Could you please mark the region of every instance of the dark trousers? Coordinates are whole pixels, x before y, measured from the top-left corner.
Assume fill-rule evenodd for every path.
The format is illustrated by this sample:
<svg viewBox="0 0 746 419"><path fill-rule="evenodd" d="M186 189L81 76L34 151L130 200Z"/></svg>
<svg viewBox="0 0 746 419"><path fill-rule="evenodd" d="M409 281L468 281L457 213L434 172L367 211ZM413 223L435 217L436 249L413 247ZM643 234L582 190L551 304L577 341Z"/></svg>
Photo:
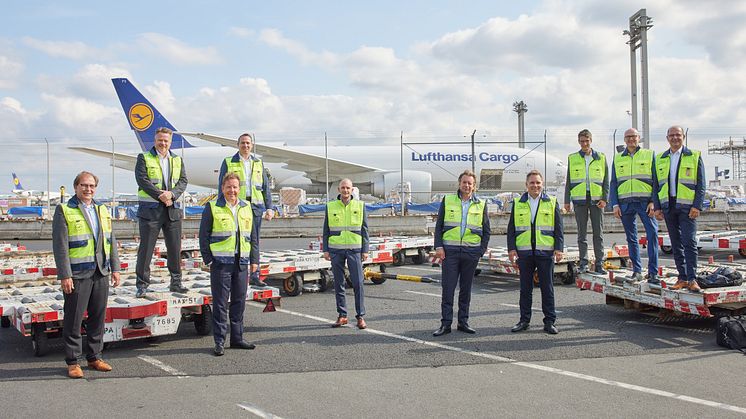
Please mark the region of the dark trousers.
<svg viewBox="0 0 746 419"><path fill-rule="evenodd" d="M672 247L679 280L683 280L692 281L696 280L696 272L698 252L696 244L696 238L697 224L696 219L689 218L689 210L677 209L674 201L669 204L669 209L664 211L664 216L667 226Z"/></svg>
<svg viewBox="0 0 746 419"><path fill-rule="evenodd" d="M97 270L92 278L78 280L73 278L73 291L69 294L64 294L63 340L65 348L65 360L68 365L78 364L78 358L84 352L87 360L92 361L97 359L102 351L104 330L109 284L109 276L104 276ZM87 337L85 347L83 347L81 333L81 325L87 310L86 331Z"/></svg>
<svg viewBox="0 0 746 419"><path fill-rule="evenodd" d="M230 319L230 343L243 341L243 320L248 284L248 266L239 264L236 257L236 262L232 264L222 264L215 262L211 265L210 276L213 301L213 328L214 340L216 344L224 344L226 336L229 330L228 322Z"/></svg>
<svg viewBox="0 0 746 419"><path fill-rule="evenodd" d="M259 210L259 215L257 215L257 211L253 211L252 225L252 229L256 230L257 244L257 252L261 251L259 247L260 242L259 237L263 218L262 220L263 211ZM260 271L258 268L256 271L250 274L252 280L257 281L260 279Z"/></svg>
<svg viewBox="0 0 746 419"><path fill-rule="evenodd" d="M167 264L171 279L171 284L181 284L181 268L180 264L182 220L171 221L168 215L168 211L164 210L158 220L150 220L139 218L139 223L140 243L137 254L136 271L136 284L137 288L147 288L150 284L150 266L156 242L160 231L163 230L164 239L167 251Z"/></svg>
<svg viewBox="0 0 746 419"><path fill-rule="evenodd" d="M450 327L453 319L453 308L455 291L457 286L459 287L458 310L458 323L468 324L472 284L477 265L480 258L478 254L449 249L446 254L442 264L441 287L442 285L441 318L441 322L443 326Z"/></svg>
<svg viewBox="0 0 746 419"><path fill-rule="evenodd" d="M556 317L553 284L554 262L553 257L541 256L518 257L518 264L520 272L520 299L519 303L520 311L520 322L530 322L532 311L532 297L534 282L533 283L534 272L538 272L539 284L541 290L542 302L542 309L544 316L543 320L545 324L552 324L556 321Z"/></svg>
<svg viewBox="0 0 746 419"><path fill-rule="evenodd" d="M337 311L340 316L347 317L346 299L345 292L345 280L344 269L346 263L350 276L350 280L353 285L355 300L356 317L362 317L365 315L363 277L361 253L350 250L336 250L330 252L331 261L334 280L335 296Z"/></svg>
<svg viewBox="0 0 746 419"><path fill-rule="evenodd" d="M595 264L596 268L603 268L604 256L603 233L603 210L591 203L590 196L586 196L586 201L582 204L574 203L574 210L577 227L578 246L580 255L580 266L588 266L589 261L588 256L587 230L588 220L590 218L592 230Z"/></svg>
<svg viewBox="0 0 746 419"><path fill-rule="evenodd" d="M645 229L648 240L647 248L648 262L648 273L651 275L657 275L658 261L658 221L653 217L649 217L646 211L647 207L647 203L635 202L627 204L622 212L621 220L625 231L630 257L633 267L634 272L642 272L642 268L636 221L638 215L641 220Z"/></svg>

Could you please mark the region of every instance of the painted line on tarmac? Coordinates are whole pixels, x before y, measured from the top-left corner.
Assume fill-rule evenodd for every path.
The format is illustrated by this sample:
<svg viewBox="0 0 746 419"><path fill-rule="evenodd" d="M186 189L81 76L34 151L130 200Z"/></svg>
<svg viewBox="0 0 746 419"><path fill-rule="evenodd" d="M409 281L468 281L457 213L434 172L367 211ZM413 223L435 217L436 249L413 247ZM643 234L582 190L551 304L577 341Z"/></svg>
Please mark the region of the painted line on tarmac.
<svg viewBox="0 0 746 419"><path fill-rule="evenodd" d="M715 408L746 414L746 408L674 393L662 390L602 378L532 363L518 361L510 358L479 352L415 338L369 328L363 330L369 333L409 342L415 343L482 358L551 373L596 383L632 390L651 395L669 398ZM294 316L311 319L331 324L335 321L315 316L283 309L277 309L277 311ZM257 303L249 303L257 307L263 307Z"/></svg>
<svg viewBox="0 0 746 419"><path fill-rule="evenodd" d="M145 355L141 355L137 358L152 365L170 374L179 378L191 378L187 374L180 371L152 357Z"/></svg>
<svg viewBox="0 0 746 419"><path fill-rule="evenodd" d="M440 298L441 296L440 294L428 293L421 292L408 290L403 291L405 292L415 294L430 296ZM516 304L499 303L498 305L510 307L515 308L520 308L520 306ZM542 311L542 309L540 308L532 307L533 312L534 311ZM562 311L556 310L555 309L556 313L562 313Z"/></svg>
<svg viewBox="0 0 746 419"><path fill-rule="evenodd" d="M237 404L237 406L253 414L258 417L265 419L282 419L282 418L273 414L264 411L258 407L252 404L246 402L242 402Z"/></svg>

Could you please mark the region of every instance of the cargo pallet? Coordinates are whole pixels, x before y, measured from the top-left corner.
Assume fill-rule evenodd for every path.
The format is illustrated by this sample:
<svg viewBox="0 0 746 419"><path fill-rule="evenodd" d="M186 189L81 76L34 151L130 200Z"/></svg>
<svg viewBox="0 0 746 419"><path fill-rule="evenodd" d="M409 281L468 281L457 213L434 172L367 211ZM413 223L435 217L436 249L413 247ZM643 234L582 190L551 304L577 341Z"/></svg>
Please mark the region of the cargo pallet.
<svg viewBox="0 0 746 419"><path fill-rule="evenodd" d="M135 298L136 288L133 280L123 281L122 285L116 288L110 287L106 314L104 340L105 345L115 342L175 334L182 321L193 322L198 335L209 335L212 331L212 299L208 273L191 273L183 276L182 284L189 289L185 294L168 291L169 281L153 277L149 293L143 298ZM49 339L61 337L64 314L64 297L58 286L12 288L0 290L0 313L3 328L15 327L23 336L31 337L32 349L35 356L43 356L49 351ZM249 287L246 300L265 303L265 311L273 311L280 303L279 289L270 287L257 289Z"/></svg>
<svg viewBox="0 0 746 419"><path fill-rule="evenodd" d="M675 268L666 267L661 269L662 273L659 277L661 281L661 286L651 285L647 281L635 282L628 282L624 280L631 278L632 270L611 270L608 275L602 275L591 273L583 273L578 275L576 286L583 290L591 290L605 295L607 304L619 303L624 304L625 308L632 308L644 311L656 311L660 316L671 315L691 315L705 317L713 317L746 313L746 284L739 286L715 288L703 288L701 292L691 292L687 290L673 290L669 288L677 282L677 273ZM719 263L705 266L699 266L697 270L699 275L708 275L721 266L729 266L746 275L746 266L734 263Z"/></svg>
<svg viewBox="0 0 746 419"><path fill-rule="evenodd" d="M725 231L705 231L696 233L696 244L698 249L719 250L736 250L740 256L746 257L746 232L741 232L734 230L727 230ZM670 237L667 233L659 233L658 240L660 248L664 253L669 254L673 253ZM645 248L648 242L647 237L641 237L639 243Z"/></svg>

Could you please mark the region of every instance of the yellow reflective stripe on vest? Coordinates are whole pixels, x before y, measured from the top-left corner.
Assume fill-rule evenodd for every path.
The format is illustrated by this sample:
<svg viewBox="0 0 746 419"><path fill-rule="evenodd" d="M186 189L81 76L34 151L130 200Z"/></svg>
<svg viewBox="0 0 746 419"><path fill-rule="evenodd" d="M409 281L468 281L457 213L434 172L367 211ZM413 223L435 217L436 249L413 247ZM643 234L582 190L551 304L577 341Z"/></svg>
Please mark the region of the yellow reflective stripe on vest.
<svg viewBox="0 0 746 419"><path fill-rule="evenodd" d="M469 204L465 228L463 238L461 235L461 224L463 216L462 211L462 201L457 194L450 194L445 196L444 230L442 238L445 245L471 247L477 247L481 246L481 239L484 232L482 231L483 217L485 203L482 199Z"/></svg>
<svg viewBox="0 0 746 419"><path fill-rule="evenodd" d="M346 206L342 201L338 199L327 203L327 224L330 232L339 234L330 235L328 239L328 244L330 249L361 249L363 241L362 236L362 228L364 208L364 204L362 201L351 199Z"/></svg>
<svg viewBox="0 0 746 419"><path fill-rule="evenodd" d="M212 228L210 235L210 250L214 258L223 264L232 263L237 252L236 233L236 221L231 210L227 204L224 206L217 206L215 200L209 203L213 219ZM238 226L240 234L240 240L238 252L241 259L246 259L250 258L251 246L250 240L252 228L252 220L253 214L250 205L239 206L237 212L238 222Z"/></svg>
<svg viewBox="0 0 746 419"><path fill-rule="evenodd" d="M539 250L553 250L555 241L554 237L556 197L549 197L549 201L540 200L534 223L534 235L536 239L535 246L532 245L531 236L532 236L531 225L531 211L529 201L522 202L518 199L513 201L513 209L514 225L516 229L516 249L525 251L534 249Z"/></svg>
<svg viewBox="0 0 746 419"><path fill-rule="evenodd" d="M617 189L617 194L620 202L634 198L651 198L653 190L653 160L654 154L652 150L646 149L639 149L632 155L619 153L615 156L614 163L615 172L618 184Z"/></svg>
<svg viewBox="0 0 746 419"><path fill-rule="evenodd" d="M225 158L226 168L226 173L235 173L239 175L240 181L240 187L239 196L241 199L245 199L255 204L264 204L264 196L262 190L264 185L263 178L264 170L262 160L252 160L252 181L251 179L252 188L251 195L247 197L246 184L246 174L245 174L243 161L239 158L239 162L234 162L232 156Z"/></svg>

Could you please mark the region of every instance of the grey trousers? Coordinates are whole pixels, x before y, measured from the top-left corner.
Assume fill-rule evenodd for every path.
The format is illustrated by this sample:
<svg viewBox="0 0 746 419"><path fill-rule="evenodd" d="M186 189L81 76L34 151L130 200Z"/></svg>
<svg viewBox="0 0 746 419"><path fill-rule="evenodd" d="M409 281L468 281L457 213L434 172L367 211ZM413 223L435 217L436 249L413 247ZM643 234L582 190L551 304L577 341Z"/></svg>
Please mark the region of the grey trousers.
<svg viewBox="0 0 746 419"><path fill-rule="evenodd" d="M574 209L577 226L577 233L580 258L579 266L588 266L589 262L588 257L587 228L589 215L590 217L593 236L593 245L596 267L602 267L604 261L603 228L603 210L599 208L595 205L591 205L589 201L582 205L574 205Z"/></svg>
<svg viewBox="0 0 746 419"><path fill-rule="evenodd" d="M172 285L180 284L182 275L181 272L181 244L182 220L173 221L168 218L168 211L163 210L159 220L150 220L139 218L140 244L138 248L136 264L136 284L137 288L148 288L150 284L150 264L153 256L153 252L158 238L159 232L163 230L165 244L167 251L167 265L170 275Z"/></svg>
<svg viewBox="0 0 746 419"><path fill-rule="evenodd" d="M68 365L78 364L78 359L83 352L87 360L92 361L98 359L102 350L106 310L108 300L109 276L104 276L97 270L92 278L84 279L73 279L73 291L69 294L64 294L63 340L65 348L65 360ZM81 325L87 311L86 330L87 339L84 346L81 334Z"/></svg>

